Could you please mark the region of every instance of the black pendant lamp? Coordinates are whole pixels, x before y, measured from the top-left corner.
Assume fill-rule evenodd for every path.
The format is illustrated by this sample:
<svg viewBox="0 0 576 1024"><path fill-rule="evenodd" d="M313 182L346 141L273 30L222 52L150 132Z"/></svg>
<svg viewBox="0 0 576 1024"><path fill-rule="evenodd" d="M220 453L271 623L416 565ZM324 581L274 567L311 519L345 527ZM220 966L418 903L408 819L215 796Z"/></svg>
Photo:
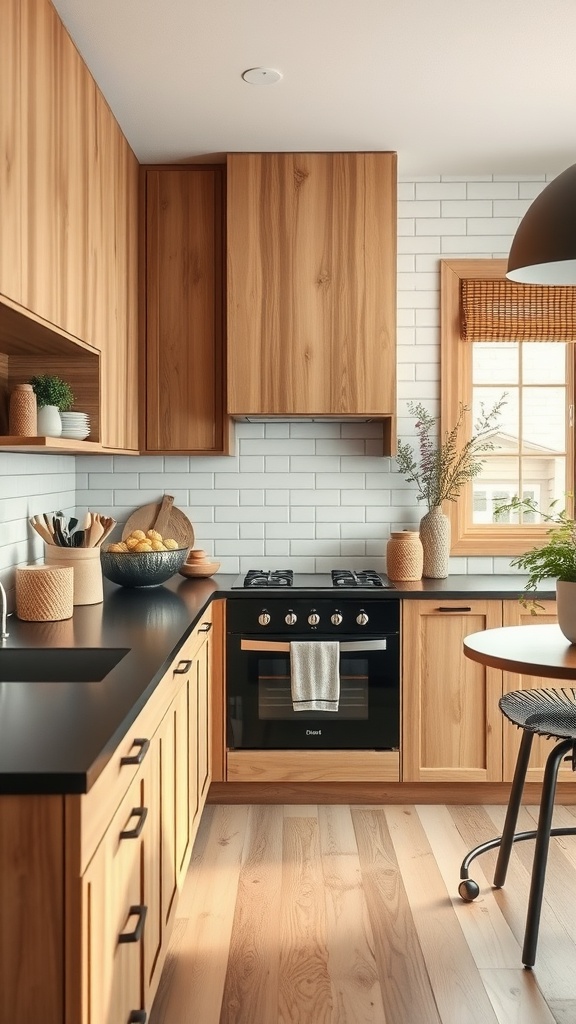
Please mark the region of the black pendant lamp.
<svg viewBox="0 0 576 1024"><path fill-rule="evenodd" d="M522 219L513 240L508 261L507 278L518 283L546 285L576 285L576 163L550 182L533 202Z"/></svg>

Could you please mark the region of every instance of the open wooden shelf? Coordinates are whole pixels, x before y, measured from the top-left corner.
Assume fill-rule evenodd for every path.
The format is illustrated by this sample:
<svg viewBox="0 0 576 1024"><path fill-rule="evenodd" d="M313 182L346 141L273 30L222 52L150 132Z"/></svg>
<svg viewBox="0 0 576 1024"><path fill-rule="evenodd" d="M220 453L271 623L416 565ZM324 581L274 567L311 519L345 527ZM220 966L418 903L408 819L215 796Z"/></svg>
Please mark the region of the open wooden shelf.
<svg viewBox="0 0 576 1024"><path fill-rule="evenodd" d="M31 436L13 436L5 435L0 437L0 449L18 452L26 452L54 454L108 454L112 451L116 454L125 454L138 455L137 451L104 448L99 442L93 442L86 440L77 440L61 437Z"/></svg>

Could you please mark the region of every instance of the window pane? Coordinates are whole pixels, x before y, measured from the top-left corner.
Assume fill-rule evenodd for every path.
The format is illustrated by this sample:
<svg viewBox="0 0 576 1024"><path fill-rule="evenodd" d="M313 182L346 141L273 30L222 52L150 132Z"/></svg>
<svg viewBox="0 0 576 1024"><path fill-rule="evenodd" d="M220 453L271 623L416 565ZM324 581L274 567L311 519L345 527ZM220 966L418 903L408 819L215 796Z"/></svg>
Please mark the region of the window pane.
<svg viewBox="0 0 576 1024"><path fill-rule="evenodd" d="M522 347L522 375L525 384L564 384L566 377L566 345L562 343L533 343L523 342Z"/></svg>
<svg viewBox="0 0 576 1024"><path fill-rule="evenodd" d="M562 453L566 448L566 395L565 388L540 388L528 387L523 389L522 410L522 439L524 452L529 455L531 447L537 446L541 449Z"/></svg>
<svg viewBox="0 0 576 1024"><path fill-rule="evenodd" d="M492 456L488 455L479 475L473 479L472 489L473 495L473 524L500 523L510 522L510 515L506 514L495 517L494 508L509 501L519 492L519 462L518 458L504 456Z"/></svg>
<svg viewBox="0 0 576 1024"><path fill-rule="evenodd" d="M474 421L476 423L480 414L482 403L485 411L489 411L506 390L505 403L502 407L498 423L495 427L491 439L494 445L494 451L511 452L518 452L519 424L519 392L517 388L493 387L474 387L472 408Z"/></svg>
<svg viewBox="0 0 576 1024"><path fill-rule="evenodd" d="M472 371L474 384L487 384L501 382L504 390L506 385L513 385L519 382L519 343L488 343L474 342L472 355L473 365Z"/></svg>
<svg viewBox="0 0 576 1024"><path fill-rule="evenodd" d="M542 457L527 457L522 459L522 490L524 496L529 496L534 499L539 510L546 514L555 514L564 508L565 502L566 459L562 456L552 457L543 454ZM534 519L527 519L523 515L523 521L538 521L538 517Z"/></svg>

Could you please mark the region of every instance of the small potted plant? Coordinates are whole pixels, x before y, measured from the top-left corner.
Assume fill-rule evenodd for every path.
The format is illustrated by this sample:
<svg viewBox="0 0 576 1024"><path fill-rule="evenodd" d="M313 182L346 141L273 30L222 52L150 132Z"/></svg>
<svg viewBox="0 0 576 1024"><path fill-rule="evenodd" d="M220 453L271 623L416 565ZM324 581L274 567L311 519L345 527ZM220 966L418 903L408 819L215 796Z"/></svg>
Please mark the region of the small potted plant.
<svg viewBox="0 0 576 1024"><path fill-rule="evenodd" d="M32 377L29 382L32 386L36 395L38 410L38 432L40 436L61 436L62 430L61 411L69 410L74 402L74 395L70 384L55 375L44 374Z"/></svg>
<svg viewBox="0 0 576 1024"><path fill-rule="evenodd" d="M423 576L430 578L445 578L448 574L448 562L450 543L450 521L441 508L445 500L456 501L465 483L480 473L484 462L483 456L494 448L491 436L499 419L506 396L505 392L489 411L482 406L471 436L463 444L458 441L469 407L461 403L457 422L451 430L445 432L444 440L435 441L437 418L431 415L421 403L409 402L407 407L410 414L416 417L415 427L418 440L419 460L410 442L398 442L396 459L399 469L407 481L415 483L418 489L417 500L425 502L428 510L421 520L420 534L424 550Z"/></svg>
<svg viewBox="0 0 576 1024"><path fill-rule="evenodd" d="M544 513L538 509L536 502L530 498L521 499L516 496L508 503L497 508L495 514L511 511L536 513L543 521L552 524L546 534L547 540L542 546L534 548L522 555L515 557L510 564L528 574L528 580L525 586L525 592L520 599L522 604L536 614L538 603L532 596L540 583L546 580L556 580L557 611L559 626L564 634L571 643L576 643L576 521L570 517L565 509L555 513L556 502L552 502L550 514Z"/></svg>

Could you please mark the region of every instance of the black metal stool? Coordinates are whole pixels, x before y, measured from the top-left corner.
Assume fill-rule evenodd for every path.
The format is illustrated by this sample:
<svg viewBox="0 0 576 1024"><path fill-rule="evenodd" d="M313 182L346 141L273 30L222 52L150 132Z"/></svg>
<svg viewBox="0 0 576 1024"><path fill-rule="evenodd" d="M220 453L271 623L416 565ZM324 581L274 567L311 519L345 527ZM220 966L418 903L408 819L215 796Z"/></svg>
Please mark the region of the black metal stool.
<svg viewBox="0 0 576 1024"><path fill-rule="evenodd" d="M552 689L540 689L508 692L499 700L501 712L523 731L502 836L479 845L469 852L462 862L458 891L463 900L470 902L479 895L479 886L469 875L469 866L478 855L493 848L500 847L493 883L497 889L504 885L513 842L536 839L522 958L523 965L530 968L534 966L550 836L576 835L576 827L564 828L551 828L554 801L558 771L563 760L571 760L573 772L576 767L576 689L567 687ZM560 740L547 758L542 789L537 830L515 833L534 734L542 735Z"/></svg>

